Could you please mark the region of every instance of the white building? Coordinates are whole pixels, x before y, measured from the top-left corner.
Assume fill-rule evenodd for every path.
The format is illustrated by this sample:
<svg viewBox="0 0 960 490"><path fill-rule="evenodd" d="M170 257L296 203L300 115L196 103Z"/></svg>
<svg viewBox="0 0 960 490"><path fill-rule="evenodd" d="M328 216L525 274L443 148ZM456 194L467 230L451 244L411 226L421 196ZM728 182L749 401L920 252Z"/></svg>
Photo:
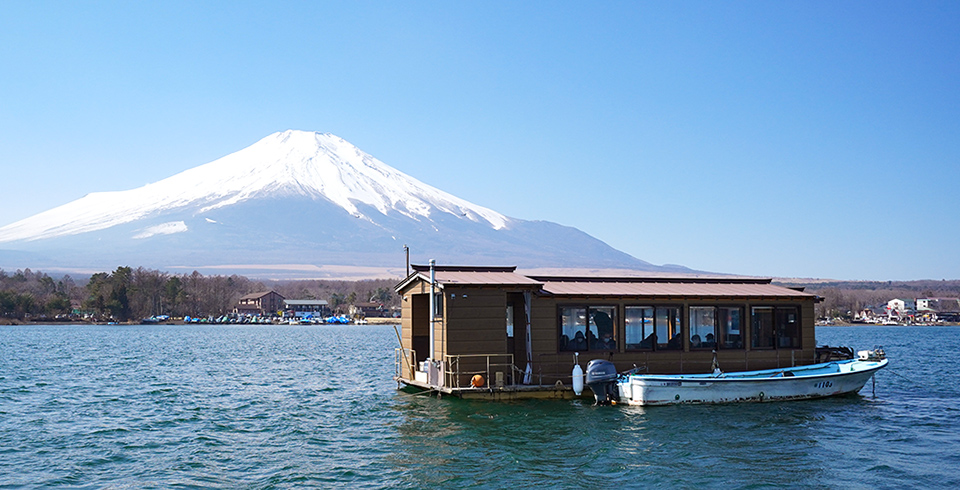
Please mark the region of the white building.
<svg viewBox="0 0 960 490"><path fill-rule="evenodd" d="M893 299L887 302L887 309L892 313L902 314L908 312L908 310L916 310L916 301L912 300L900 299Z"/></svg>
<svg viewBox="0 0 960 490"><path fill-rule="evenodd" d="M328 301L323 300L284 300L285 307L284 310L288 315L292 312L293 316L298 318L309 317L323 317L327 310Z"/></svg>

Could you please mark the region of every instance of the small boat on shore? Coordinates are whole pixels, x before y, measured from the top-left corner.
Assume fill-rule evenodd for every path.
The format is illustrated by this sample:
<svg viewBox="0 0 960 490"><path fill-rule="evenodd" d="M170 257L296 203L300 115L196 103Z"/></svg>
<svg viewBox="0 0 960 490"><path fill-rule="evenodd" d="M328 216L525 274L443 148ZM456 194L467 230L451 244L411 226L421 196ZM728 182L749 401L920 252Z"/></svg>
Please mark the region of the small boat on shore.
<svg viewBox="0 0 960 490"><path fill-rule="evenodd" d="M169 320L169 315L154 315L154 316L143 318L140 323L145 325L152 324L157 324L165 322Z"/></svg>
<svg viewBox="0 0 960 490"><path fill-rule="evenodd" d="M713 373L676 375L617 374L608 360L592 360L587 367L585 384L593 391L598 404L626 403L631 405L650 406L680 404L700 404L783 401L829 397L858 392L875 373L886 366L888 362L881 349L870 351L860 351L858 359L847 359L802 366L752 371L726 373L717 369Z"/></svg>

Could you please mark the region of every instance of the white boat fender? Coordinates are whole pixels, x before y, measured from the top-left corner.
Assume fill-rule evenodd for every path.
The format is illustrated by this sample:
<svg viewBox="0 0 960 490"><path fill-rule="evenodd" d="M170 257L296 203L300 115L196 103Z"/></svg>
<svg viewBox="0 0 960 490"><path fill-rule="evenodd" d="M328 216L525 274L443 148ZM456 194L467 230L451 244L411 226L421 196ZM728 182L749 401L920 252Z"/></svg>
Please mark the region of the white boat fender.
<svg viewBox="0 0 960 490"><path fill-rule="evenodd" d="M575 353L575 365L572 372L572 381L573 389L574 393L578 396L582 394L584 382L583 375L583 371L579 363L578 357L579 353Z"/></svg>

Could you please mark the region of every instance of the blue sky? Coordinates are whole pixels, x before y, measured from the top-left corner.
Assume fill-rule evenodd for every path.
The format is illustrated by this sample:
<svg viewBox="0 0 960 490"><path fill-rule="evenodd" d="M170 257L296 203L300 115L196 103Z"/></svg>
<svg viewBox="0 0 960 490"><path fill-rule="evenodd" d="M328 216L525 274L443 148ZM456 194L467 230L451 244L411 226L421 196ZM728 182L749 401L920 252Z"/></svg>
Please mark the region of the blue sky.
<svg viewBox="0 0 960 490"><path fill-rule="evenodd" d="M770 276L892 280L960 277L960 2L27 2L0 2L0 226L98 191L125 190L161 179L236 151L277 130L300 129L335 133L401 171L462 198L518 218L548 220L575 227L641 259L704 270Z"/></svg>

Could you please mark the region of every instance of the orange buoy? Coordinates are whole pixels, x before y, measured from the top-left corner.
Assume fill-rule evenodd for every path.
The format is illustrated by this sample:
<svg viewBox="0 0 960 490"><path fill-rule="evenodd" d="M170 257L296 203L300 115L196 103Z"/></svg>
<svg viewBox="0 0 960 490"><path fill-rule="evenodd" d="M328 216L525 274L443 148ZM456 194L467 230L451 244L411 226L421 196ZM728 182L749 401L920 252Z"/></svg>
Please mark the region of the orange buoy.
<svg viewBox="0 0 960 490"><path fill-rule="evenodd" d="M472 377L471 381L471 385L478 388L484 386L485 382L484 377L478 374Z"/></svg>

